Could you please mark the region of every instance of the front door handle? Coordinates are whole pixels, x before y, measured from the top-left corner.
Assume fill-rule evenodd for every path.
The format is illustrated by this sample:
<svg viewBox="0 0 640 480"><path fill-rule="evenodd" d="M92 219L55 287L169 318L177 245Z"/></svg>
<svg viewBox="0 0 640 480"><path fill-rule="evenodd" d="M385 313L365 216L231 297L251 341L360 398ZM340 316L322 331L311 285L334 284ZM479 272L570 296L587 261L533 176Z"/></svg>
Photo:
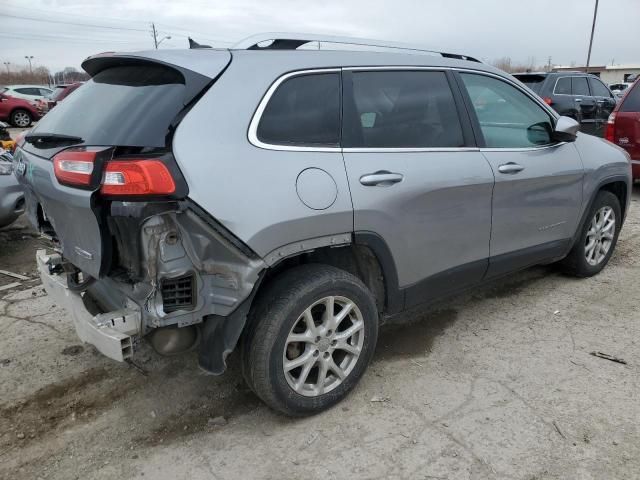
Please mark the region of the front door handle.
<svg viewBox="0 0 640 480"><path fill-rule="evenodd" d="M385 170L381 170L376 172L364 175L360 177L360 183L365 186L390 186L396 183L401 182L404 178L402 174L390 172Z"/></svg>
<svg viewBox="0 0 640 480"><path fill-rule="evenodd" d="M517 164L513 162L509 162L507 163L499 166L498 169L500 173L509 174L514 174L520 172L524 170L524 166Z"/></svg>

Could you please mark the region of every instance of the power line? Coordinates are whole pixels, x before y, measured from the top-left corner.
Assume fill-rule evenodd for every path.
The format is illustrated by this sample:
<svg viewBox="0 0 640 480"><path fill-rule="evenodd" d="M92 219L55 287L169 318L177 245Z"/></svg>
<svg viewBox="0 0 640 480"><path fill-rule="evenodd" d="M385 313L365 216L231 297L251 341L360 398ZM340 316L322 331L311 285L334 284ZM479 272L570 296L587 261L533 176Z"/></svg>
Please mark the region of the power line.
<svg viewBox="0 0 640 480"><path fill-rule="evenodd" d="M144 29L139 29L124 27L118 27L102 25L81 23L58 20L50 19L41 19L33 17L29 17L25 16L0 13L0 17L5 17L26 20L48 23L52 23L86 27L100 28L114 30L121 30L143 32L148 32Z"/></svg>

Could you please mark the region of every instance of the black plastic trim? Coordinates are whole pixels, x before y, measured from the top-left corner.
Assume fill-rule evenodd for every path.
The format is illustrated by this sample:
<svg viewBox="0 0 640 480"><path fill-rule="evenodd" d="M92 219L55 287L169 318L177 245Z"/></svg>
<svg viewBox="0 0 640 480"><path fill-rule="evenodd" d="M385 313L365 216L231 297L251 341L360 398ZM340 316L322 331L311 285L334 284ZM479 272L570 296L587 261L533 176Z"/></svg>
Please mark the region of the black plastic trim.
<svg viewBox="0 0 640 480"><path fill-rule="evenodd" d="M624 175L614 175L602 179L594 190L589 202L584 210L578 227L575 232L570 245L566 253L568 253L580 236L583 228L596 197L600 190L606 185L617 182L624 182L627 187L627 204L630 197L630 190L633 182L629 183L629 178ZM625 211L621 222L621 226L623 225L625 220L628 209L628 205L619 205Z"/></svg>
<svg viewBox="0 0 640 480"><path fill-rule="evenodd" d="M385 313L390 315L401 312L404 308L405 302L405 292L399 288L397 271L394 259L388 246L384 239L376 233L368 231L356 231L354 234L354 243L358 245L362 245L370 248L379 261L384 276L385 292Z"/></svg>
<svg viewBox="0 0 640 480"><path fill-rule="evenodd" d="M480 284L483 279L488 268L489 259L483 259L449 269L430 276L418 282L403 289L405 292L405 309L422 304L431 303L453 294L463 291L469 288Z"/></svg>
<svg viewBox="0 0 640 480"><path fill-rule="evenodd" d="M572 244L572 239L568 238L549 242L542 244L495 256L490 258L489 265L485 279L492 279L518 271L536 265L561 259L567 254Z"/></svg>

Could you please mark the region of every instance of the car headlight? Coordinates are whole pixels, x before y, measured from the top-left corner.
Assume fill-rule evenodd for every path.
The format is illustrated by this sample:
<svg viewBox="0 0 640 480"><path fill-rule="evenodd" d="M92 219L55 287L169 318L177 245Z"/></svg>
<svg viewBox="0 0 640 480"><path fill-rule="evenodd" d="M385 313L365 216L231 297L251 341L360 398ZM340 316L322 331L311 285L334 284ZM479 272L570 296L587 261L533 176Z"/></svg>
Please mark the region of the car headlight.
<svg viewBox="0 0 640 480"><path fill-rule="evenodd" d="M13 169L12 168L12 163L6 162L0 162L0 175L8 175L12 174Z"/></svg>

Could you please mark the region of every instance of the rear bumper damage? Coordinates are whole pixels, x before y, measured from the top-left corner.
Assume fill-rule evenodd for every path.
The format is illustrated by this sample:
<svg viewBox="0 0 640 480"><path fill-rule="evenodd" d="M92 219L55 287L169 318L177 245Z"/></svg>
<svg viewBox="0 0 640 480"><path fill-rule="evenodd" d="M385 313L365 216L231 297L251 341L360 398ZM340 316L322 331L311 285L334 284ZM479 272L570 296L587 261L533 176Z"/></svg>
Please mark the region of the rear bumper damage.
<svg viewBox="0 0 640 480"><path fill-rule="evenodd" d="M140 311L133 308L128 308L100 314L92 314L87 307L87 299L83 297L87 294L82 294L69 290L67 284L66 273L52 273L56 266L60 265L61 257L57 254L47 254L46 250L38 250L36 255L37 265L44 288L57 305L64 307L72 318L78 337L84 342L95 346L102 354L116 361L123 361L132 357L135 342L141 331L141 318Z"/></svg>
<svg viewBox="0 0 640 480"><path fill-rule="evenodd" d="M38 267L47 292L69 311L80 339L91 344L108 357L120 361L131 357L139 339L168 327L184 334L188 328L200 328L200 366L209 373L220 374L226 369L225 358L235 347L245 324L248 310L265 266L262 260L228 233L195 205L186 202L157 210L157 206L133 206L124 203L112 205L108 228L115 241L114 262L108 274L94 281L82 294L68 288L66 276L60 264L65 261L59 254L49 255L44 251L38 251Z"/></svg>

